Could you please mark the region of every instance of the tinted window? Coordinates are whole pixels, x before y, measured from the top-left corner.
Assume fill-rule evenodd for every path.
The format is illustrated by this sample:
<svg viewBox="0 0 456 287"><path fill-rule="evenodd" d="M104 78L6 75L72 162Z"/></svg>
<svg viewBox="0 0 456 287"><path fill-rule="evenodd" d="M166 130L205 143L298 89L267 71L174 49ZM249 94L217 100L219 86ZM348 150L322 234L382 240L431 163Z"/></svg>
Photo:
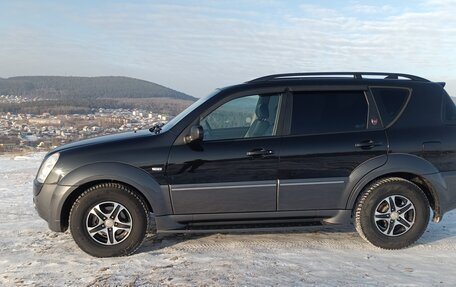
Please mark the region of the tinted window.
<svg viewBox="0 0 456 287"><path fill-rule="evenodd" d="M388 126L398 115L402 109L405 104L410 93L409 89L393 88L371 88L371 90L379 110L384 126Z"/></svg>
<svg viewBox="0 0 456 287"><path fill-rule="evenodd" d="M307 92L295 93L293 96L293 106L292 117L291 134L308 134L329 133L349 131L363 130L367 128L368 107L365 95L363 91L348 92L344 91L342 92L333 91L329 92Z"/></svg>
<svg viewBox="0 0 456 287"><path fill-rule="evenodd" d="M456 108L455 103L452 98L445 93L444 98L444 119L446 122L455 123L456 123Z"/></svg>
<svg viewBox="0 0 456 287"><path fill-rule="evenodd" d="M279 101L279 95L252 95L234 99L222 105L205 117L200 122L204 130L204 140L215 140L270 136L274 134L277 126L277 113Z"/></svg>

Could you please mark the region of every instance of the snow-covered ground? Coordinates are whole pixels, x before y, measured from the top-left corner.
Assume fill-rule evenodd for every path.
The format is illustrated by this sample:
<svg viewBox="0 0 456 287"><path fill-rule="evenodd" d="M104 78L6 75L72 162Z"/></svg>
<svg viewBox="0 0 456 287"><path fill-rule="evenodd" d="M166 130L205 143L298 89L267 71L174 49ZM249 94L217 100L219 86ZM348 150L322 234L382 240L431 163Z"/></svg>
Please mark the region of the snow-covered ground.
<svg viewBox="0 0 456 287"><path fill-rule="evenodd" d="M456 212L448 213L441 224L431 223L419 242L406 250L392 251L380 250L363 241L352 228L312 228L305 232L275 233L154 236L150 235L141 249L133 256L121 258L97 259L83 253L73 241L69 233L56 233L49 231L45 222L38 217L32 205L32 181L43 154L22 157L0 156L0 286L65 286L69 285L86 286L134 286L138 285L193 286L212 286L267 285L290 286L302 285L319 286L456 286Z"/></svg>

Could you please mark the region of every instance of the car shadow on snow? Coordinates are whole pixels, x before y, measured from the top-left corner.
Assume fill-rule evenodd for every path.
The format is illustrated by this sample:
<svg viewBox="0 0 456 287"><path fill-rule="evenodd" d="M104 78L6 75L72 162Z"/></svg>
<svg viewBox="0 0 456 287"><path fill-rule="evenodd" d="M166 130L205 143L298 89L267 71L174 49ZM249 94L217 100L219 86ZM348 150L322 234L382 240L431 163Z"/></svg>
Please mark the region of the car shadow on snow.
<svg viewBox="0 0 456 287"><path fill-rule="evenodd" d="M159 252L163 249L169 247L191 240L197 240L211 235L213 233L205 233L197 234L193 233L189 234L183 234L179 233L173 234L160 234L148 233L142 245L136 253L140 253Z"/></svg>
<svg viewBox="0 0 456 287"><path fill-rule="evenodd" d="M150 232L147 234L146 238L141 247L137 252L138 253L155 251L160 252L160 250L168 247L172 247L182 243L186 243L190 241L204 239L215 235L214 239L214 243L221 238L231 243L245 240L245 236L249 237L251 236L252 240L261 240L263 237L273 241L275 235L283 242L285 236L313 236L318 235L326 237L333 237L332 240L339 240L340 234L352 234L356 232L352 225L335 226L321 225L311 225L304 228L294 230L292 229L284 231L272 231L268 230L262 231L253 231L245 230L216 232L218 231L207 233L179 233L157 234ZM204 245L208 242L204 243L200 242L195 244L195 246Z"/></svg>
<svg viewBox="0 0 456 287"><path fill-rule="evenodd" d="M418 241L418 244L430 244L442 241L456 241L456 229L451 226L448 226L447 222L443 222L438 224L432 223L430 223L428 227L422 236Z"/></svg>
<svg viewBox="0 0 456 287"><path fill-rule="evenodd" d="M315 244L320 240L338 241L343 245L354 244L368 247L372 246L358 236L353 225L348 225L332 226L326 225L310 226L294 230L280 231L244 231L230 232L230 231L207 233L190 233L160 234L148 233L144 242L138 253L149 252L159 252L163 249L169 247L174 247L177 245L191 241L196 241L195 248L209 244L216 244L220 238L232 243L241 242L245 240L245 235L255 241L265 239L273 241L276 234L278 239L282 242L288 240L283 235L292 236L289 238L290 244L298 239L306 240L311 242L315 239ZM444 224L433 224L431 223L423 235L412 247L423 244L431 244L441 241L454 240L456 233L453 228L449 228ZM209 242L202 242L209 237L216 235L213 240L209 238ZM294 236L299 236L296 238L291 238ZM316 234L319 237L315 238ZM347 244L342 243L346 241Z"/></svg>

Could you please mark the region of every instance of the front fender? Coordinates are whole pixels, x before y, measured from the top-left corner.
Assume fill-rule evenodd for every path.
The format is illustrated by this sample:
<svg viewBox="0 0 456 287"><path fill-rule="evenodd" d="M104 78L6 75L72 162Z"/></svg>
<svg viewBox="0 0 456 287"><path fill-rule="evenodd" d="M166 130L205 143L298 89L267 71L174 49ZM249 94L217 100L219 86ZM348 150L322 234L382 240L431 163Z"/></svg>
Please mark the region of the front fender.
<svg viewBox="0 0 456 287"><path fill-rule="evenodd" d="M102 181L114 181L127 184L138 190L148 202L156 215L167 215L172 213L168 185L159 185L152 175L139 168L127 164L116 162L104 162L102 163L94 163L77 168L66 175L59 181L58 186L52 198L52 205L57 207L55 211L60 214L66 201L72 192L81 186L91 182Z"/></svg>

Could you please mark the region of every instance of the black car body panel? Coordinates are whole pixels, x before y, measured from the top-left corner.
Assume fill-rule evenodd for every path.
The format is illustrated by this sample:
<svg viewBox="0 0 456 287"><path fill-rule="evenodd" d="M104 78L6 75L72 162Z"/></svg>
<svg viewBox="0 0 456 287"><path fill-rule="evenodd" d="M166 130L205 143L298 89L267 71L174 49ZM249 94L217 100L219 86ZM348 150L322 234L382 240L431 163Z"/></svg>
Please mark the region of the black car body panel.
<svg viewBox="0 0 456 287"><path fill-rule="evenodd" d="M34 199L39 215L48 221L51 230L62 231L68 227L68 213L75 199L92 184L103 182L118 182L133 187L147 202L156 219L158 232L187 232L193 230L218 230L234 224L277 224L315 221L327 223L342 223L348 221L360 193L371 181L391 175L400 176L413 181L425 190L435 214L434 220L439 221L444 213L456 207L456 125L442 119L443 102L449 97L441 85L413 76L408 79L389 77L382 79L359 78L320 77L310 78L275 78L253 81L218 90L159 132L145 130L98 138L65 145L50 152L46 158L58 152L60 157L44 183L34 182ZM353 129L339 132L313 132L299 135L299 126L293 127L297 114L293 112L296 102L307 95L332 92L362 98L361 107L365 107L365 122L352 124ZM251 95L259 95L256 113L243 130L250 134L253 125L261 126L261 114L271 117L271 111L276 111L274 122L268 122L270 133L264 136L235 138L240 129L225 130L224 135L232 138L188 142L189 130L219 108L236 99ZM404 89L404 103L387 119L374 94L376 88ZM339 122L350 120L341 110L334 110L328 115L334 115ZM270 95L276 96L277 104L270 103ZM215 129L212 135L220 136Z"/></svg>

